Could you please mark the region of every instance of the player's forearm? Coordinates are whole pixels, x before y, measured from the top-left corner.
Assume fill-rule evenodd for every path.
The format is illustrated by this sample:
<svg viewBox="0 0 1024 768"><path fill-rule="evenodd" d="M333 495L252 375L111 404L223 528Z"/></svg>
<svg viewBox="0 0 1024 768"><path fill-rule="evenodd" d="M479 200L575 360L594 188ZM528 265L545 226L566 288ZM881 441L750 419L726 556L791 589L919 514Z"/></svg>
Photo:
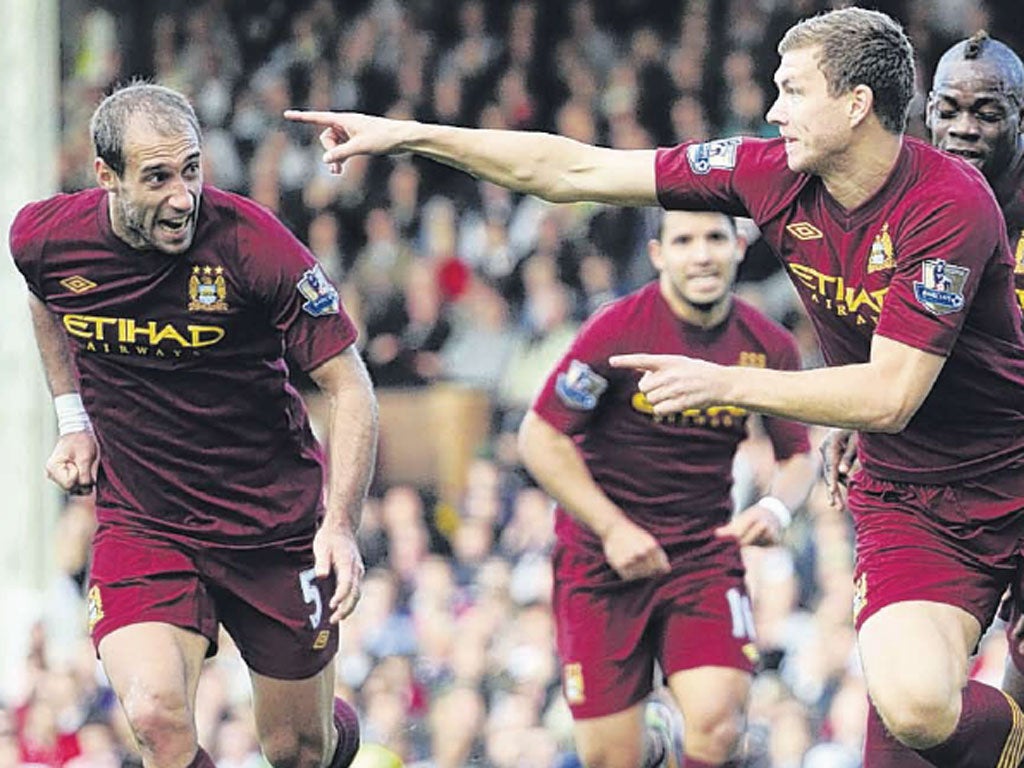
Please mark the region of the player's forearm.
<svg viewBox="0 0 1024 768"><path fill-rule="evenodd" d="M519 433L520 455L527 469L542 488L572 516L602 538L613 525L624 518L624 513L604 492L596 482L571 439L557 431L531 411L525 419Z"/></svg>
<svg viewBox="0 0 1024 768"><path fill-rule="evenodd" d="M721 369L725 378L723 401L773 416L813 424L867 431L897 433L906 426L919 404L905 394L896 382L886 381L872 364L851 365L800 371L787 371L734 367Z"/></svg>
<svg viewBox="0 0 1024 768"><path fill-rule="evenodd" d="M376 454L378 427L376 400L368 389L331 395L329 437L329 481L324 524L328 526L347 527L354 532L359 528L362 510L373 474Z"/></svg>
<svg viewBox="0 0 1024 768"><path fill-rule="evenodd" d="M767 494L780 500L789 510L793 511L803 506L818 476L819 464L815 454L808 452L794 455L777 463L776 471Z"/></svg>
<svg viewBox="0 0 1024 768"><path fill-rule="evenodd" d="M400 148L431 158L491 182L554 202L594 201L625 205L650 205L656 203L653 152L632 152L596 147L561 136L538 132L462 128L434 124L408 123Z"/></svg>
<svg viewBox="0 0 1024 768"><path fill-rule="evenodd" d="M375 464L378 433L378 406L368 374L361 360L353 349L349 349L337 358L313 372L312 376L329 400L328 425L328 483L324 525L357 530L360 523L362 510L372 477Z"/></svg>
<svg viewBox="0 0 1024 768"><path fill-rule="evenodd" d="M40 299L30 294L29 305L35 336L48 386L54 397L61 395L77 392L78 388L67 338L58 318L50 311Z"/></svg>

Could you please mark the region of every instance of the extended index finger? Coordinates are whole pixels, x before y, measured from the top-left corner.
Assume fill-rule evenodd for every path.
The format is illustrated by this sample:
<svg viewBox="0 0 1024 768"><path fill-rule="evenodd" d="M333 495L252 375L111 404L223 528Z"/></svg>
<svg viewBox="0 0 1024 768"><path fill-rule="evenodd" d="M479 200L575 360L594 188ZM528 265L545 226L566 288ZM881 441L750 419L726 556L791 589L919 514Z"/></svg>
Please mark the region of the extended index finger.
<svg viewBox="0 0 1024 768"><path fill-rule="evenodd" d="M284 118L299 122L321 125L334 125L337 121L338 114L333 112L325 111L299 110L289 109L284 111Z"/></svg>
<svg viewBox="0 0 1024 768"><path fill-rule="evenodd" d="M613 355L609 359L609 364L614 368L629 368L637 370L649 371L653 371L657 370L661 367L664 356L646 353L630 353L626 354Z"/></svg>

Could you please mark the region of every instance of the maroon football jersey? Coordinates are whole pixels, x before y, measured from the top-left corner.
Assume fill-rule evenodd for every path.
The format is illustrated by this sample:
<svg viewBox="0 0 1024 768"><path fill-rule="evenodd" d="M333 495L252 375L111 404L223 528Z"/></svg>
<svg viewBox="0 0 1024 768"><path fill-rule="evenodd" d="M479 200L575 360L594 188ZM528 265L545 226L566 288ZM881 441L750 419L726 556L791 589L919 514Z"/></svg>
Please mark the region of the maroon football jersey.
<svg viewBox="0 0 1024 768"><path fill-rule="evenodd" d="M99 188L29 204L17 216L10 234L12 254L31 291L59 318L67 334L78 371L83 400L94 425L101 452L97 490L101 521L140 525L172 535L245 548L311 534L322 506L323 454L311 432L303 402L289 380L289 364L308 372L351 345L356 333L335 292L312 256L271 213L245 198L208 187L203 192L194 243L183 256L134 250L112 233L106 193Z"/></svg>
<svg viewBox="0 0 1024 768"><path fill-rule="evenodd" d="M995 186L995 193L1002 209L1006 224L1010 248L1014 256L1016 289L1019 304L1024 311L1024 153L1022 153Z"/></svg>
<svg viewBox="0 0 1024 768"><path fill-rule="evenodd" d="M874 333L948 358L933 388L907 428L899 434L862 433L859 459L875 477L903 482L945 483L980 477L1024 459L1024 339L1013 287L1014 265L1006 244L1002 215L987 182L976 169L916 139L905 138L899 157L882 189L856 209L845 211L828 193L819 177L789 171L782 139L734 138L659 150L655 162L659 200L668 209L717 209L754 218L766 241L784 263L816 329L825 358L831 366L867 362Z"/></svg>
<svg viewBox="0 0 1024 768"><path fill-rule="evenodd" d="M638 388L639 372L611 368L607 360L614 354L637 352L679 354L728 365L798 369L801 361L794 341L787 331L736 298L726 321L712 329L704 330L676 318L654 282L602 308L584 324L569 350L551 373L533 405L534 411L559 431L573 437L592 476L608 496L664 546L708 538L714 528L727 522L731 511L732 462L738 445L747 435L748 412L733 405L694 410L659 418ZM778 460L809 450L808 430L801 424L766 417L765 424ZM556 527L561 541L598 545L595 535L559 509Z"/></svg>

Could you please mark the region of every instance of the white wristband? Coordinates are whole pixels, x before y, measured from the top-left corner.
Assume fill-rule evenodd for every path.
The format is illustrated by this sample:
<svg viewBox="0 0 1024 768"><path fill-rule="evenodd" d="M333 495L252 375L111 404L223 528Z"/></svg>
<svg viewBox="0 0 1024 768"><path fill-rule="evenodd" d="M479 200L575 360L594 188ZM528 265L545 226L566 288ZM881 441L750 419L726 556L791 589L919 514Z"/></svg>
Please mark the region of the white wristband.
<svg viewBox="0 0 1024 768"><path fill-rule="evenodd" d="M764 496L756 503L770 510L777 519L782 529L787 529L792 520L792 513L786 505L779 499L773 496Z"/></svg>
<svg viewBox="0 0 1024 768"><path fill-rule="evenodd" d="M93 432L91 422L85 410L80 394L75 392L54 397L53 401L58 423L59 436L63 436L76 432Z"/></svg>

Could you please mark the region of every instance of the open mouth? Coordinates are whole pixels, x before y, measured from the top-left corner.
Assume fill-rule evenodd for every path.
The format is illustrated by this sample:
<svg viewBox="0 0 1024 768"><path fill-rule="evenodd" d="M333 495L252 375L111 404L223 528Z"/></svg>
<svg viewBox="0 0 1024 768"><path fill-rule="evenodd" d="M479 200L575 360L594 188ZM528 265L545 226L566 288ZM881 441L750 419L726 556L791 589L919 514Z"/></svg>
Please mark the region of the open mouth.
<svg viewBox="0 0 1024 768"><path fill-rule="evenodd" d="M970 162L974 162L983 160L985 156L982 152L975 150L959 148L945 148L946 152L962 158Z"/></svg>
<svg viewBox="0 0 1024 768"><path fill-rule="evenodd" d="M180 234L186 230L191 220L191 216L184 217L173 219L162 219L159 223L162 228L174 234Z"/></svg>

